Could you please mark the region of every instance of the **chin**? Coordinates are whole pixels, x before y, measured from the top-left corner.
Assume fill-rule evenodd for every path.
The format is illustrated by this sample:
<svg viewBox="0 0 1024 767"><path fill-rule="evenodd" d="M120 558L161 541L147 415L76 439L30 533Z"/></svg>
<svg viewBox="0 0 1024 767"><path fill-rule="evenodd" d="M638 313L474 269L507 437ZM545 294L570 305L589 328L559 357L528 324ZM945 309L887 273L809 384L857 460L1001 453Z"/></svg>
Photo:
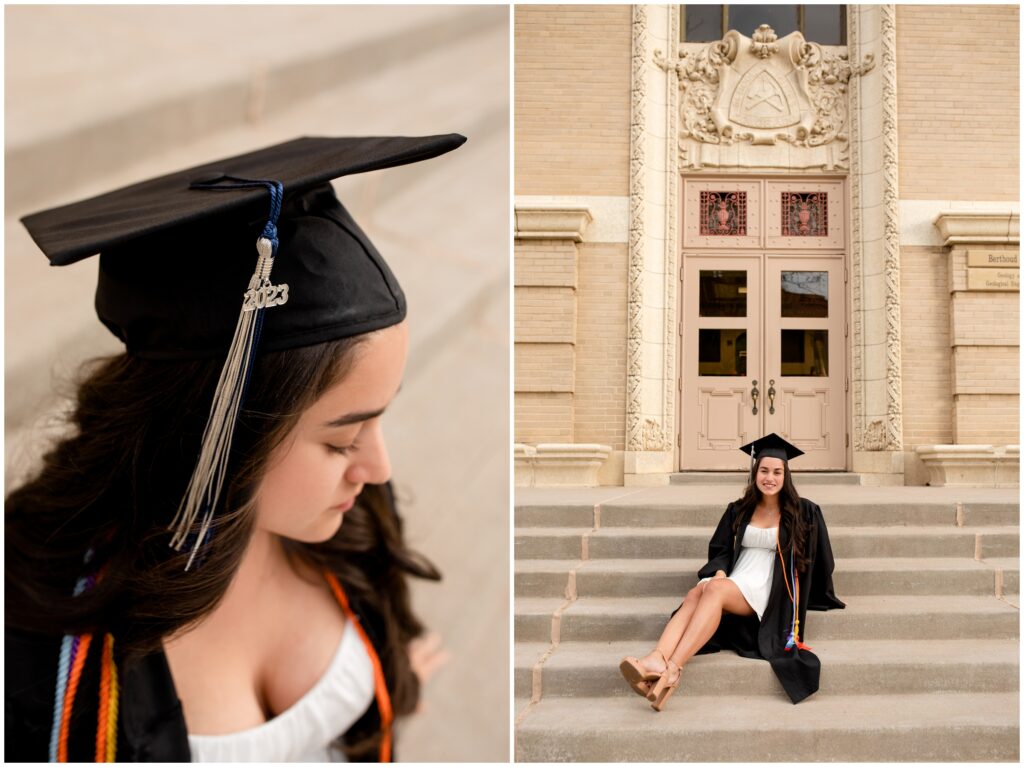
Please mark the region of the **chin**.
<svg viewBox="0 0 1024 767"><path fill-rule="evenodd" d="M311 544L316 544L326 542L335 536L340 528L344 518L344 514L340 513L327 515L316 524L309 527L297 534L286 536L301 542Z"/></svg>

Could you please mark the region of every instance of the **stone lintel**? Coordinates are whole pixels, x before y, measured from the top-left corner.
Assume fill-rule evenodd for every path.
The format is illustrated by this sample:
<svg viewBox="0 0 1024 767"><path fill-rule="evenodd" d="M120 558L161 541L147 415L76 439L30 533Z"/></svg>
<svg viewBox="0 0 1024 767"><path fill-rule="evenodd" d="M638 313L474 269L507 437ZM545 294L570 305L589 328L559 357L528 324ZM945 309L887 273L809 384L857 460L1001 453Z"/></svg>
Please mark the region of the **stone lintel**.
<svg viewBox="0 0 1024 767"><path fill-rule="evenodd" d="M514 444L515 476L516 486L553 487L564 486L598 486L598 470L612 451L611 446L596 444L544 443L535 446Z"/></svg>
<svg viewBox="0 0 1024 767"><path fill-rule="evenodd" d="M1019 487L1019 445L997 446L981 444L918 445L916 452L927 469L931 486L991 487Z"/></svg>
<svg viewBox="0 0 1024 767"><path fill-rule="evenodd" d="M938 214L933 223L938 229L944 246L994 243L1015 244L1019 245L1019 213L1011 211L1000 212L990 211L943 211Z"/></svg>
<svg viewBox="0 0 1024 767"><path fill-rule="evenodd" d="M583 234L589 224L593 220L589 209L583 206L529 207L521 207L517 206L515 210L515 239L567 239L577 243L583 242Z"/></svg>

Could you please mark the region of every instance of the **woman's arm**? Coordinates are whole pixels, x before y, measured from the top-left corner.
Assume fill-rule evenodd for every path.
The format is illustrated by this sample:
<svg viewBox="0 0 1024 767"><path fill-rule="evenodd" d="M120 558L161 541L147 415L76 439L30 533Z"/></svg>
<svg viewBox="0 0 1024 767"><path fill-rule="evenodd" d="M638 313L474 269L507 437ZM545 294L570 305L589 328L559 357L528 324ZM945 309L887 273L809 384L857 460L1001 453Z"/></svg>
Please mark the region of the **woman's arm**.
<svg viewBox="0 0 1024 767"><path fill-rule="evenodd" d="M805 500L808 505L810 526L808 538L808 545L811 562L810 592L807 603L809 609L819 610L842 609L846 605L835 596L832 578L835 563L827 529L821 509L815 503Z"/></svg>

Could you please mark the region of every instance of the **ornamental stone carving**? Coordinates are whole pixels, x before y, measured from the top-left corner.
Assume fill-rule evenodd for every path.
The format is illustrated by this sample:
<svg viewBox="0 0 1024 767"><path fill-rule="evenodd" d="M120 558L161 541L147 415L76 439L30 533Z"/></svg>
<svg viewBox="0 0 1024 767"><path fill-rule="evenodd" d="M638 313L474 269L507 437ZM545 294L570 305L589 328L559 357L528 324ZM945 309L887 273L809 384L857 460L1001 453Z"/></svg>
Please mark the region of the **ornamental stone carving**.
<svg viewBox="0 0 1024 767"><path fill-rule="evenodd" d="M863 438L863 442L859 449L867 451L883 451L887 448L886 431L886 425L882 420L875 419L870 422L864 432Z"/></svg>
<svg viewBox="0 0 1024 767"><path fill-rule="evenodd" d="M669 443L665 436L661 425L653 419L648 418L644 421L642 442L644 451L661 451L670 449Z"/></svg>
<svg viewBox="0 0 1024 767"><path fill-rule="evenodd" d="M628 302L626 408L626 450L631 451L643 451L642 396L642 381L643 288L645 228L644 224L646 187L644 181L646 165L645 139L646 135L646 83L645 68L647 44L647 8L643 5L635 5L632 10L630 165L629 210Z"/></svg>
<svg viewBox="0 0 1024 767"><path fill-rule="evenodd" d="M668 59L656 51L655 63L667 70L675 70L679 85L679 156L685 168L698 169L704 164L721 166L740 164L735 153L702 151L702 145L772 147L783 143L802 149L804 154L786 162L794 167L820 167L832 170L849 168L848 104L847 89L850 79L874 68L873 56L867 55L859 66L851 64L846 54L806 41L798 31L779 39L769 25L761 25L750 39L732 29L719 41L696 49L691 45L679 46L678 55ZM789 153L768 152L745 155L742 165L780 167L779 158Z"/></svg>

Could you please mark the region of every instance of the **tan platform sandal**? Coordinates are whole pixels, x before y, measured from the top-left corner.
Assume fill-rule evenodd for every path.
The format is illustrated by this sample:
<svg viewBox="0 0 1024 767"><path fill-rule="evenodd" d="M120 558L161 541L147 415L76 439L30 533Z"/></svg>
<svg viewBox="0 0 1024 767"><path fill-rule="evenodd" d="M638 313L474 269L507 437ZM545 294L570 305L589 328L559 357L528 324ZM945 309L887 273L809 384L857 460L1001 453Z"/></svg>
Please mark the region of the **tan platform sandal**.
<svg viewBox="0 0 1024 767"><path fill-rule="evenodd" d="M639 695L647 697L652 684L660 678L661 674L645 669L636 657L625 657L621 662L619 668L623 676L632 689ZM664 655L658 651L661 655L664 661Z"/></svg>
<svg viewBox="0 0 1024 767"><path fill-rule="evenodd" d="M653 709L660 712L669 698L678 686L681 678L681 669L673 660L668 660L666 670L651 688L646 697L651 703ZM672 682L667 681L675 670L675 680Z"/></svg>

